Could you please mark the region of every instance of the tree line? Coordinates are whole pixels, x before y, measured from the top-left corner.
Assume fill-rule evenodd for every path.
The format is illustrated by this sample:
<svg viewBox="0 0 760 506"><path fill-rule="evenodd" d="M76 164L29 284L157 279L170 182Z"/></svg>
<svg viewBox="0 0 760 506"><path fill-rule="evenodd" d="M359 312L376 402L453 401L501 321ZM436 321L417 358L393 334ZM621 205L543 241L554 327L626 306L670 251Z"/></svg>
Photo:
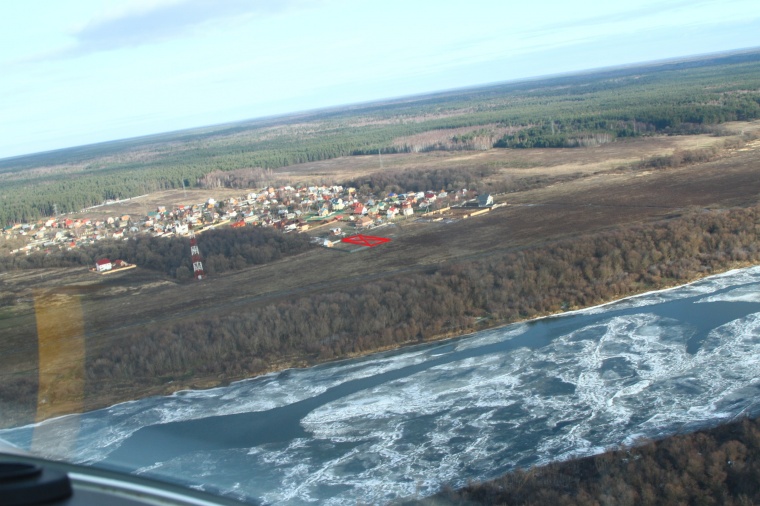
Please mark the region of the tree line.
<svg viewBox="0 0 760 506"><path fill-rule="evenodd" d="M440 149L474 149L482 147L482 140L506 129L511 132L494 141L496 146L513 148L575 146L606 142L625 136L660 134L680 134L709 131L712 126L735 120L750 120L760 118L760 54L749 54L739 58L731 57L687 65L673 64L653 68L621 70L486 87L482 89L443 93L408 101L401 101L267 122L252 122L216 130L178 133L0 160L0 224L28 221L53 214L55 205L60 213L75 212L112 198L125 198L153 191L205 185L208 174L254 168L270 171L286 166L346 156L404 152L416 149L399 140L431 131L472 128L471 133L452 134L450 141L440 143ZM229 185L261 181L261 177L214 178Z"/></svg>
<svg viewBox="0 0 760 506"><path fill-rule="evenodd" d="M403 170L388 170L369 174L363 177L350 179L342 185L359 188L361 192L382 195L392 192L399 193L409 191L424 191L429 190L438 191L442 189L448 191L465 189L475 189L486 177L495 173L495 169L486 167L474 168L458 167L454 168L419 169Z"/></svg>
<svg viewBox="0 0 760 506"><path fill-rule="evenodd" d="M193 271L189 239L185 237L156 237L141 235L124 241L104 240L89 246L65 251L37 252L27 255L0 255L0 272L23 269L84 266L94 266L95 261L102 258L120 259L146 269L157 271L182 281L192 277ZM314 246L305 234L285 234L273 229L251 226L238 228L224 228L209 230L196 237L206 273L212 274L241 269L253 265L263 264L306 251Z"/></svg>
<svg viewBox="0 0 760 506"><path fill-rule="evenodd" d="M344 357L407 343L421 342L443 335L458 335L488 325L501 324L578 307L589 306L642 291L681 283L732 265L760 260L760 245L756 228L760 215L760 207L722 211L699 211L649 227L633 226L518 251L496 253L487 258L430 268L429 272L393 277L335 292L306 296L228 314L206 315L184 321L161 324L111 338L107 348L94 347L87 364L88 384L96 398L118 385L139 389L152 382L191 375L234 379L253 376L272 369L274 364L313 362Z"/></svg>
<svg viewBox="0 0 760 506"><path fill-rule="evenodd" d="M458 489L447 486L437 495L423 500L400 502L405 505L494 504L524 505L593 506L602 504L627 505L670 505L677 504L743 506L760 503L760 418L750 419L746 418L713 428L669 437L630 448L623 448L590 457L549 464L543 467L516 471L485 483L474 483Z"/></svg>
<svg viewBox="0 0 760 506"><path fill-rule="evenodd" d="M293 365L312 363L473 331L490 326L591 305L647 290L663 288L734 266L760 262L760 244L757 226L760 221L760 206L727 210L698 210L650 226L628 225L617 229L514 251L497 252L484 258L430 267L424 272L409 273L331 292L302 296L279 302L187 316L180 321L170 321L118 331L118 335L101 335L87 344L86 379L88 410L139 397L145 389L190 377L235 380ZM6 418L22 420L33 406L19 403L18 391L34 390L35 376L20 374L6 379L0 387L0 406ZM208 257L223 253L227 268L235 268L234 240L213 253L203 252ZM165 256L161 250L147 262L155 262L156 269L172 270L161 258ZM146 243L145 250L135 242L127 247L135 250L135 261L140 254L153 255ZM184 255L188 244L181 241L165 247ZM97 253L120 257L125 250L107 250L106 245ZM217 232L244 239L238 229ZM265 244L269 244L268 232L256 230Z"/></svg>

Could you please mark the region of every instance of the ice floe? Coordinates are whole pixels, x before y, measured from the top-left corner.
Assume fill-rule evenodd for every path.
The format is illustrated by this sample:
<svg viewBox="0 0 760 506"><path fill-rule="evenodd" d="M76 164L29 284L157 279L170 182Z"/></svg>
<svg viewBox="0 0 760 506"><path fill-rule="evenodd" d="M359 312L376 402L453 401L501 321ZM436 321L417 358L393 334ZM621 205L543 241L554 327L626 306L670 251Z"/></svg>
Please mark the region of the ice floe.
<svg viewBox="0 0 760 506"><path fill-rule="evenodd" d="M290 370L203 391L189 391L132 402L77 416L76 431L71 418L51 420L35 426L0 431L0 437L22 447L31 445L34 432L44 426L46 437L74 439L72 461L99 463L144 426L186 422L216 415L224 432L224 417L244 413L274 413L307 400L314 403L297 421L306 437L257 445L193 451L132 470L141 474L172 479L239 498L259 499L272 504L310 504L381 503L403 497L432 494L443 484L491 478L515 468L599 452L609 448L760 412L754 400L760 394L760 267L729 272L678 288L651 293L563 316L486 331L459 339L301 370ZM706 329L704 321L679 312L697 311L708 316L710 304L747 304L741 315L714 319L716 324Z"/></svg>

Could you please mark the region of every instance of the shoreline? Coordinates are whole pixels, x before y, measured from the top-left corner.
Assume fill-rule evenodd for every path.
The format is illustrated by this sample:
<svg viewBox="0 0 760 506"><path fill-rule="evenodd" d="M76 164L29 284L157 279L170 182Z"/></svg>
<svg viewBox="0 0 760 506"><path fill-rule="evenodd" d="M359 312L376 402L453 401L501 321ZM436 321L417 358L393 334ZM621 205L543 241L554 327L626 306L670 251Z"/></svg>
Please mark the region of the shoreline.
<svg viewBox="0 0 760 506"><path fill-rule="evenodd" d="M511 405L515 400L522 405L522 400L532 397L532 379L524 383L528 388L517 386L530 377L537 364L542 364L553 345L548 341L529 339L511 343L513 337L530 329L530 337L546 333L545 328L556 329L549 334L552 339L573 341L568 332L586 328L590 320L607 322L616 317L621 311L632 317L636 327L660 324L652 321L639 321L638 315L651 312L659 314L661 305L676 302L683 314L699 310L700 305L691 303L713 298L719 301L734 300L741 296L749 297L756 302L750 312L744 311L743 316L757 311L756 287L760 280L760 264L741 269L730 269L678 285L657 290L650 290L580 310L565 311L573 318L562 320L551 320L534 326L521 322L513 326L482 332L474 336L455 336L457 341L430 343L394 352L371 356L366 359L277 375L277 373L259 379L247 378L248 383L236 382L228 388L203 391L176 391L172 397L142 399L140 403L129 401L97 413L64 416L26 427L25 433L0 432L0 438L8 438L21 448L27 449L26 437L33 441L40 435L37 451L45 451L45 444L51 445L55 437L73 434L89 448L84 454L61 455L63 459L82 458L82 463L89 465L107 461L102 459L144 426L143 422L149 419L148 425L177 422L179 427L199 426L204 428L196 437L198 442L209 431L215 418L256 417L267 419L282 412L296 426L303 419L303 427L317 439L344 434L327 428L334 422L355 418L356 423L376 412L403 416L406 420L417 420L423 413L436 413L455 424L458 409L473 408L473 412L467 411L461 420L475 420L485 398L491 407ZM586 431L596 423L584 418L578 418L575 401L570 399L554 406L540 432L551 439L552 444L547 443L542 455L557 458L530 460L529 468L542 467L547 463L576 462L589 455L589 449L595 453L621 447L625 449L643 442L637 436L641 434L653 441L670 437L670 431L659 433L662 427L676 427L675 433L690 433L705 427L723 426L729 421L741 417L707 419L707 426L702 421L682 423L693 418L689 406L710 407L705 411L697 410L696 417L712 415L723 411L712 409L714 397L709 388L703 390L690 401L678 402L678 409L648 427L656 432L629 430L648 417L627 419L629 414L619 421L619 425L607 425L614 433L614 438L603 437L601 445L595 438L591 447L554 444L562 438L553 431L566 425L555 426L556 421L583 420L580 434L594 434ZM305 419L306 410L295 419L287 406L293 403L301 403L345 381L366 378L371 378L372 384L367 391L359 392L355 403L345 396L347 391L335 390L336 397L325 397L317 402L326 410L316 410ZM398 389L383 377L374 377L377 372L384 372L438 359L439 354L451 354L449 360L443 359L447 365L436 363L430 377L415 376L420 370L404 371L404 390L409 389L411 395L393 393ZM495 443L504 436L501 431L503 420L516 415L510 410L484 433L472 435ZM557 359L550 359L558 364L571 364L586 354L571 346ZM537 404L526 401L527 410L514 422L530 431L539 429L530 426L534 411L529 407ZM721 366L714 371L721 377L732 370L734 361L726 361L718 351L714 356L719 362L704 362ZM460 362L464 355L459 355L460 351L491 345L499 343L495 348L482 348L472 363ZM629 407L638 406L649 411L649 394L633 394ZM478 371L463 383L448 383L455 378L459 381L461 367L475 367ZM630 341L630 333L626 330L615 332L617 347ZM574 371L595 371L598 365L588 364L579 368L571 365L563 374ZM646 341L654 346L638 350L639 357L649 363L647 350L657 350L657 343ZM516 382L491 379L518 372L520 380ZM532 445L520 445L518 458L536 449ZM527 462L504 454L494 462ZM437 401L427 402L430 396L446 395L446 401L441 405ZM605 423L615 423L619 413L613 410ZM451 385L461 388L461 393L444 394ZM450 435L451 427L442 424L437 432ZM679 355L683 350L678 343L672 343L674 347L667 347ZM592 392L614 393L618 388L603 390L592 387ZM753 377L742 373L742 382L755 383ZM689 369L700 366L701 361L691 358ZM456 457L466 461L469 457L459 449ZM540 398L554 394L538 389ZM79 436L67 429L81 426ZM706 386L711 380L712 373L705 373ZM587 343L586 350L594 349L594 341ZM584 450L576 454L569 454L569 449ZM126 448L139 448L132 443L125 443ZM504 387L515 392L503 395ZM731 341L743 332L737 329ZM348 427L363 427L363 422L358 425L352 423ZM171 425L159 430L174 431ZM491 369L492 364L499 363L499 369ZM673 371L662 370L669 378ZM356 385L362 391L368 384ZM442 473L442 478L451 479L449 474ZM605 395L599 399L609 399L615 396ZM131 441L142 442L141 435ZM483 480L482 476L473 476L473 480ZM397 424L389 423L383 431ZM469 361L473 357L464 351ZM748 403L752 402L751 397L745 396ZM542 320L547 316L526 321ZM379 412L372 408L376 402ZM369 403L367 395L375 399ZM611 306L620 301L622 306ZM673 292L674 287L684 289ZM570 377L581 378L577 373ZM668 419L674 416L675 424ZM538 345L534 352L532 343ZM597 341L601 334L594 334ZM406 406L401 412L398 406ZM406 401L398 405L398 400ZM321 427L328 431L323 433Z"/></svg>
<svg viewBox="0 0 760 506"><path fill-rule="evenodd" d="M525 324L546 319L572 315L622 302L626 300L670 291L689 286L707 279L730 275L735 272L756 267L760 269L760 264L748 263L746 265L732 266L727 270L692 279L688 282L628 295L590 306L536 316L505 323L500 323L454 335L443 334L432 337L422 342L410 342L395 346L389 346L362 353L357 353L344 357L318 362L301 367L295 366L278 369L247 378L230 381L228 385L291 369L302 369L370 356L374 354L400 350L458 339L465 338L480 332L490 331L514 325ZM205 390L218 387L210 387L205 389L195 389L189 388L176 391L192 391Z"/></svg>
<svg viewBox="0 0 760 506"><path fill-rule="evenodd" d="M432 345L469 337L481 332L496 330L513 325L526 324L550 318L569 316L615 304L630 299L671 291L713 278L728 276L743 270L760 268L760 264L747 263L739 265L733 265L723 271L696 278L684 283L632 294L591 306L532 317L512 322L493 325L454 335L442 334L428 339L422 342L414 341L395 346L388 346L361 353L353 353L343 357L309 363L302 359L291 362L284 361L280 367L274 367L254 376L225 380L207 378L185 383L173 382L163 385L144 395L130 399L116 402L89 410L59 415L29 424L11 428L13 429L25 427L34 428L66 418L139 401L151 397L171 397L184 392L198 392L221 388L290 370L300 370L362 358L381 353L395 352L420 346Z"/></svg>
<svg viewBox="0 0 760 506"><path fill-rule="evenodd" d="M278 368L250 377L230 381L225 384L204 388L184 388L165 395L172 395L181 392L209 390L215 388L221 388L234 384L293 369L304 369L366 357L376 354L396 351L421 346L466 338L480 332L495 330L513 325L526 324L546 319L572 315L618 303L629 299L676 290L712 278L726 276L745 269L760 268L760 264L749 263L738 266L731 266L727 270L695 278L685 283L628 295L591 306L526 318L512 322L496 324L454 335L443 334L432 337L422 342L410 342L395 346L389 346L361 353L354 353L347 356L300 366L294 365L282 368Z"/></svg>

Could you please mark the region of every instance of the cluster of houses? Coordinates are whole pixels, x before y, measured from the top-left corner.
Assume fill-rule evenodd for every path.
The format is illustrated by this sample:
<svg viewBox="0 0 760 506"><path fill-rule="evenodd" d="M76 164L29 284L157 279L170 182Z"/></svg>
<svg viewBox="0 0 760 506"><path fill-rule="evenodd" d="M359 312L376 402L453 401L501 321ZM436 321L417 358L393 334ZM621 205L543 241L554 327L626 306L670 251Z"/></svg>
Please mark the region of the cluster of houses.
<svg viewBox="0 0 760 506"><path fill-rule="evenodd" d="M25 244L12 252L76 248L104 239L123 239L140 234L150 234L154 236L187 235L192 230L197 231L224 225L233 227L252 226L273 227L287 232L308 230L317 226L340 222L357 229L363 229L403 217L410 217L417 213L436 211L458 205L485 207L494 204L490 195L477 196L474 192L466 190L454 192L439 191L411 192L403 194L390 193L384 196L362 195L354 188L322 185L296 188L289 186L263 188L238 197L219 200L209 199L205 202L191 205L181 205L171 209L161 206L141 216L119 215L101 219L61 217L40 220L34 223L18 224L5 227L2 236L24 238ZM342 235L342 228L334 225L330 230L330 235Z"/></svg>

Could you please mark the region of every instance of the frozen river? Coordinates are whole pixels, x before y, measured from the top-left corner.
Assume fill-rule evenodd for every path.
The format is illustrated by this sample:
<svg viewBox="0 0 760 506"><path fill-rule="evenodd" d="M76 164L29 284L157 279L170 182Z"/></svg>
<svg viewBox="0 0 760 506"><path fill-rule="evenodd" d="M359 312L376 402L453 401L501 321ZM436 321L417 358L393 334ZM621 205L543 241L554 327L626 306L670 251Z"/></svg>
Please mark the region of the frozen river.
<svg viewBox="0 0 760 506"><path fill-rule="evenodd" d="M144 475L161 477L258 501L279 504L331 504L382 503L396 498L435 493L442 484L488 479L514 469L597 452L609 447L719 423L760 409L760 266L731 272L671 290L655 292L587 310L482 332L458 339L300 370L290 370L204 391L183 391L171 396L144 399L77 416L48 421L40 426L0 431L0 438L28 448L34 429L50 438L75 440L72 461L123 467Z"/></svg>

